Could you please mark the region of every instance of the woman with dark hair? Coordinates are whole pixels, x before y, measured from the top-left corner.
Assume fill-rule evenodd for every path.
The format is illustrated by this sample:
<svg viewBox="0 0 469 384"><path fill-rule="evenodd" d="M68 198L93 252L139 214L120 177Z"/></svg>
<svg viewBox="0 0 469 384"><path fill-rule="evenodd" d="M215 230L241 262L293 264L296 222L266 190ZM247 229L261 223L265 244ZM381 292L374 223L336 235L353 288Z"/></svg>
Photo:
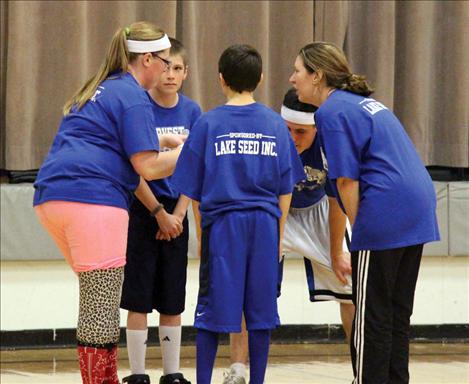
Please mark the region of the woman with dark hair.
<svg viewBox="0 0 469 384"><path fill-rule="evenodd" d="M290 81L296 89L300 101L320 107L314 115L325 164L334 194L352 224L352 276L353 298L356 308L351 344L355 383L408 383L409 333L415 288L424 243L439 240L436 216L436 197L430 177L402 125L395 115L384 105L369 97L373 91L363 76L353 74L343 52L332 43L316 42L303 47L297 56ZM335 272L339 277L345 272L340 264L332 264Z"/></svg>

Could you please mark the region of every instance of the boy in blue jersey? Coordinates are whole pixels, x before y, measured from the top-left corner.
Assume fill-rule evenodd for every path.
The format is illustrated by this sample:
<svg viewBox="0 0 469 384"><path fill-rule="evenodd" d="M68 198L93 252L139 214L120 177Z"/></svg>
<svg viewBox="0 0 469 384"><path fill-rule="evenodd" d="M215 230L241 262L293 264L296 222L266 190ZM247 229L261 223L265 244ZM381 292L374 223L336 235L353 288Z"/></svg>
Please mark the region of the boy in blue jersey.
<svg viewBox="0 0 469 384"><path fill-rule="evenodd" d="M210 384L218 343L218 333L240 332L243 312L249 334L249 352L251 364L251 384L263 384L266 369L271 330L277 326L277 305L276 300L279 248L293 188L296 182L304 178L304 172L287 128L279 115L254 100L253 93L262 77L262 59L255 49L246 45L237 45L226 48L219 60L220 84L227 99L227 103L208 112L199 119L184 148L172 180L176 189L197 202L195 212L200 212L199 224L202 228L201 245L200 287L195 317L195 326L198 330L197 339L197 384Z"/></svg>
<svg viewBox="0 0 469 384"><path fill-rule="evenodd" d="M281 109L281 115L288 127L304 167L306 178L295 185L289 212L286 222L282 246L284 252L303 255L309 294L311 302L334 300L339 303L341 319L347 339L349 341L355 309L352 300L351 270L350 255L347 251L347 244L344 244L346 229L346 217L333 197L327 183L327 171L324 167L313 114L318 108L299 101L295 89L290 89L285 95ZM230 335L230 344L231 366L224 379L223 384L245 384L247 357L247 335L243 327L243 333ZM336 276L333 270L335 264L348 264L348 275ZM279 277L279 296L283 271L283 260L281 261Z"/></svg>
<svg viewBox="0 0 469 384"><path fill-rule="evenodd" d="M186 212L190 200L174 190L169 178L148 182L142 179L139 187L136 192L137 197L130 208L128 243L121 307L128 310L126 337L131 375L123 379L126 384L150 384L150 378L145 372L145 355L148 335L147 322L147 314L156 309L159 313L159 340L162 351L163 375L160 379L160 384L181 383L189 383L179 371L181 332L181 314L184 310L188 244L189 233ZM161 76L156 87L149 90L153 102L153 111L158 135L169 133L182 134L191 129L201 112L200 107L194 102L178 92L187 76L188 67L186 51L179 41L170 38L171 44L169 60L171 64Z"/></svg>
<svg viewBox="0 0 469 384"><path fill-rule="evenodd" d="M297 91L300 101L319 106L315 116L318 135L334 193L352 225L352 279L353 299L356 306L351 347L355 384L378 383L408 383L410 317L412 313L415 289L424 243L440 240L436 216L436 198L431 179L411 141L397 117L383 104L369 97L373 91L363 76L352 73L344 53L336 45L325 42L316 42L303 47L296 58L294 72L290 79ZM336 273L343 273L342 266L333 266Z"/></svg>

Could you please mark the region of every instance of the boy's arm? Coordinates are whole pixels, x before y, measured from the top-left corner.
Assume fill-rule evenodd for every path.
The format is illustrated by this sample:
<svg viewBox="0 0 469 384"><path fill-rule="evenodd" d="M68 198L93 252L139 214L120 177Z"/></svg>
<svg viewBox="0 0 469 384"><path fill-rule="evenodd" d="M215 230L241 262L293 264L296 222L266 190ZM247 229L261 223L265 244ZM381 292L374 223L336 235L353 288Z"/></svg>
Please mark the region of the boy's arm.
<svg viewBox="0 0 469 384"><path fill-rule="evenodd" d="M346 216L342 211L336 199L332 197L329 197L329 219L330 241L330 253L332 268L337 277L343 284L347 284L348 282L346 275L351 275L351 262L349 253L343 250L343 242L346 229Z"/></svg>
<svg viewBox="0 0 469 384"><path fill-rule="evenodd" d="M181 194L179 198L175 208L173 212L173 214L181 220L181 223L184 218L186 214L188 207L190 203L191 199L186 196Z"/></svg>
<svg viewBox="0 0 469 384"><path fill-rule="evenodd" d="M279 197L279 206L282 214L279 221L279 260L281 259L282 255L282 246L283 236L285 224L291 203L292 195L290 192L289 194L281 195Z"/></svg>
<svg viewBox="0 0 469 384"><path fill-rule="evenodd" d="M140 181L138 186L136 190L135 191L135 195L149 211L150 212L154 210L155 208L159 203L147 183L143 178L144 177L140 177Z"/></svg>
<svg viewBox="0 0 469 384"><path fill-rule="evenodd" d="M173 238L177 237L182 231L182 221L174 215L169 215L163 207L154 215L158 223L159 229L156 235L155 235L157 239L171 240ZM136 197L143 203L150 213L160 204L145 180L140 176L140 182L135 192Z"/></svg>
<svg viewBox="0 0 469 384"><path fill-rule="evenodd" d="M200 259L201 253L201 217L199 209L200 204L197 200L192 200L192 205L194 217L194 222L196 231L196 235L198 243L198 256Z"/></svg>
<svg viewBox="0 0 469 384"><path fill-rule="evenodd" d="M187 196L181 195L180 196L177 203L172 215L167 214L169 216L168 220L173 218L171 216L179 220L180 226L180 231L173 237L171 237L171 233L174 235L174 232L168 232L168 227L162 227L167 229L163 231L160 225L160 230L157 234L157 240L161 239L166 240L170 240L180 235L184 231L182 223L186 214L187 210L190 200ZM167 225L171 225L174 220L170 220L172 221L167 221Z"/></svg>

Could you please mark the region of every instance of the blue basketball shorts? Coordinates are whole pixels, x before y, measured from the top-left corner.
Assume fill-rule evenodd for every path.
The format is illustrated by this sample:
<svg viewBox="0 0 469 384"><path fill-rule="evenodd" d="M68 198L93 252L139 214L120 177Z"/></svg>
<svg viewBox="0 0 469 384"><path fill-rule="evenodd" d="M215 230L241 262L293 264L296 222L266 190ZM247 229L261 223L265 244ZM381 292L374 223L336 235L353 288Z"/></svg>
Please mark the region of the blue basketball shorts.
<svg viewBox="0 0 469 384"><path fill-rule="evenodd" d="M199 278L200 282L198 300L195 315L195 327L219 333L241 332L242 315L244 313L248 330L272 329L278 325L277 304L277 294L279 247L279 235L278 218L263 210L228 211L216 219L214 223L202 230L202 251Z"/></svg>

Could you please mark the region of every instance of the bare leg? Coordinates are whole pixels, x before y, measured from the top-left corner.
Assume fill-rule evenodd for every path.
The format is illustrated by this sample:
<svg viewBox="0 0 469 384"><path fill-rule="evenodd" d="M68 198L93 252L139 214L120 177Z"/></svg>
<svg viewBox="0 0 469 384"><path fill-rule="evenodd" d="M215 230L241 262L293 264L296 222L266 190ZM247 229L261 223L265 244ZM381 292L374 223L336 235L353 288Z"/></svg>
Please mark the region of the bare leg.
<svg viewBox="0 0 469 384"><path fill-rule="evenodd" d="M238 363L247 364L248 354L248 334L246 328L245 322L243 316L242 327L242 333L230 333L230 357L231 363Z"/></svg>
<svg viewBox="0 0 469 384"><path fill-rule="evenodd" d="M230 355L231 365L229 371L225 375L223 384L234 384L232 383L242 384L246 384L246 367L248 359L248 333L246 329L245 321L243 316L241 331L241 333L230 333Z"/></svg>
<svg viewBox="0 0 469 384"><path fill-rule="evenodd" d="M352 323L355 315L355 308L354 304L340 303L340 311L342 323L347 340L349 344L351 339Z"/></svg>
<svg viewBox="0 0 469 384"><path fill-rule="evenodd" d="M160 326L181 326L181 315L170 315L160 314L160 318L159 323Z"/></svg>
<svg viewBox="0 0 469 384"><path fill-rule="evenodd" d="M146 330L147 328L147 314L145 313L141 313L129 311L128 313L127 320L127 329L136 330Z"/></svg>

